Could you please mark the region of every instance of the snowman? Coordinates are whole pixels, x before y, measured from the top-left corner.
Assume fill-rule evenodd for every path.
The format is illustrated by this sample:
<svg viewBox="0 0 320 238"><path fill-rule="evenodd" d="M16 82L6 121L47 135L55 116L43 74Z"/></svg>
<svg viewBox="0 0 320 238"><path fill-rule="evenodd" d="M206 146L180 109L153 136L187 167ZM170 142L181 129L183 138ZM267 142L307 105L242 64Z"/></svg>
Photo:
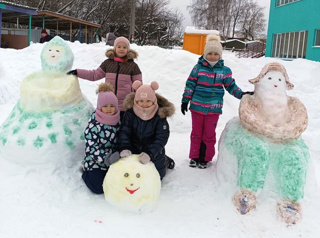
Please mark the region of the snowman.
<svg viewBox="0 0 320 238"><path fill-rule="evenodd" d="M44 45L41 54L41 60L42 70L33 73L27 76L22 82L20 88L20 98L9 116L0 128L0 157L25 165L32 163L51 163L62 166L72 166L77 159L82 156L85 146L83 133L93 109L91 104L82 94L77 77L65 73L72 68L74 57L72 52L66 41L57 36ZM56 158L53 162L51 158Z"/></svg>
<svg viewBox="0 0 320 238"><path fill-rule="evenodd" d="M153 210L157 204L160 194L161 186L161 182L159 174L153 163L149 161L146 165L139 162L139 155L130 155L130 156L122 158L117 162L111 165L106 175L103 183L103 187L105 198L109 203L122 210L136 213L149 212Z"/></svg>
<svg viewBox="0 0 320 238"><path fill-rule="evenodd" d="M265 65L257 77L248 81L255 85L254 95L244 95L239 105L239 118L235 118L228 122L219 141L219 152L230 151L231 161L218 155L217 169L224 181L233 176L222 171L230 169L234 172L236 178L232 182L236 183L237 189L232 198L234 205L241 214L245 214L256 208L258 196L266 185L268 189L268 194L275 195L277 201L277 210L281 218L288 224L295 224L301 217L301 206L299 202L304 196L304 188L306 181L307 169L310 156L308 148L301 137L302 132L307 128L308 118L306 109L299 99L287 95L286 91L293 89L294 85L290 82L285 68L279 63L270 63Z"/></svg>

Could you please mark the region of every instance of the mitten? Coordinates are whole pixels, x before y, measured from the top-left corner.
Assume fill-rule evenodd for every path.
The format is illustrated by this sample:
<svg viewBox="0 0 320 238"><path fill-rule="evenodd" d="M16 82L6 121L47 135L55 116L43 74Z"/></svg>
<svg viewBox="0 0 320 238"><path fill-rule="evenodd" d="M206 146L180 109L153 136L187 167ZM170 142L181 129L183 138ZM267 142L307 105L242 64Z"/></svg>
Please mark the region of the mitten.
<svg viewBox="0 0 320 238"><path fill-rule="evenodd" d="M120 152L120 156L121 158L130 156L132 154L130 150L124 150Z"/></svg>
<svg viewBox="0 0 320 238"><path fill-rule="evenodd" d="M246 92L242 92L242 93L241 97L246 94L253 95L254 94L253 90L252 92L248 91Z"/></svg>
<svg viewBox="0 0 320 238"><path fill-rule="evenodd" d="M112 153L106 153L106 156L104 161L105 165L109 167L112 164L118 161L120 158L119 152L116 152Z"/></svg>
<svg viewBox="0 0 320 238"><path fill-rule="evenodd" d="M150 162L150 157L147 153L143 152L139 155L140 162L143 164L147 164L146 163Z"/></svg>
<svg viewBox="0 0 320 238"><path fill-rule="evenodd" d="M181 106L181 111L184 116L186 114L184 113L188 111L187 106L188 108L188 103L182 103Z"/></svg>
<svg viewBox="0 0 320 238"><path fill-rule="evenodd" d="M77 70L69 70L71 71L67 72L67 75L73 75L77 76Z"/></svg>

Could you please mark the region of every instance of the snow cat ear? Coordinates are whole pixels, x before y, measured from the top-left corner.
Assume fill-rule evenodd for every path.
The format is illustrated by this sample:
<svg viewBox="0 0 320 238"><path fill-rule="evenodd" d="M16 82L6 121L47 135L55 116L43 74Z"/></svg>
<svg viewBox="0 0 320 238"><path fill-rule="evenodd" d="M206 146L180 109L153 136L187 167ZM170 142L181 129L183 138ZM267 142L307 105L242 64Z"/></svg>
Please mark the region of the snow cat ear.
<svg viewBox="0 0 320 238"><path fill-rule="evenodd" d="M137 90L142 84L142 82L137 80L133 82L135 83L132 84L132 88L135 90Z"/></svg>

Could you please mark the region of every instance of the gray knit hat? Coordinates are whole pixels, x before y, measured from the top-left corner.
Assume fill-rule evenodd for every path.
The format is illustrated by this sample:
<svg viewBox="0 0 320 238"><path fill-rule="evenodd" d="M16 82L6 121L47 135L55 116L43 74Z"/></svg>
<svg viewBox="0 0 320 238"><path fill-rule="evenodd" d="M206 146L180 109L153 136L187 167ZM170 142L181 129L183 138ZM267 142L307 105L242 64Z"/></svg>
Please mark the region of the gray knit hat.
<svg viewBox="0 0 320 238"><path fill-rule="evenodd" d="M222 46L220 42L220 37L218 35L210 34L208 35L207 35L205 48L204 51L204 58L206 58L207 54L213 51L218 53L220 56L221 59L222 57Z"/></svg>

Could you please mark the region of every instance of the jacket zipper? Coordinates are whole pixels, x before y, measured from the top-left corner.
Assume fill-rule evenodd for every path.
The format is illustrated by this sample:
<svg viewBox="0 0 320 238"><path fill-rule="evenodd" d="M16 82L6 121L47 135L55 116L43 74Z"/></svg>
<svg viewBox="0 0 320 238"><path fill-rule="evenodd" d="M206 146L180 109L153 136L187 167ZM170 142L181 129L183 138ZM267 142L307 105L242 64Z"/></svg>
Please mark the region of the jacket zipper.
<svg viewBox="0 0 320 238"><path fill-rule="evenodd" d="M117 95L117 88L118 82L118 78L120 67L120 62L117 62L117 70L115 82L115 95Z"/></svg>

